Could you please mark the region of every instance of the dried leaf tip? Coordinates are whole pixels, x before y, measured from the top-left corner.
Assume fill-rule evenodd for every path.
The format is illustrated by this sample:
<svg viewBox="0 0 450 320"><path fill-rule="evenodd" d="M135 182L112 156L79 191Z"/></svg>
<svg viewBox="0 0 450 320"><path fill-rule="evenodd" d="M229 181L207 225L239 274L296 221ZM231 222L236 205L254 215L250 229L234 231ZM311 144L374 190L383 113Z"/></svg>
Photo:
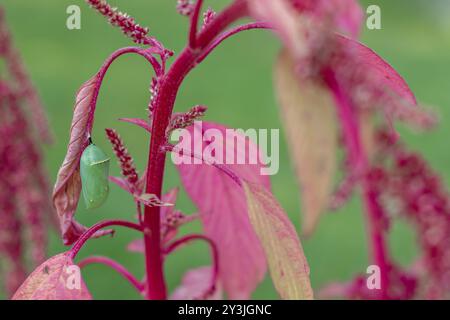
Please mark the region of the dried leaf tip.
<svg viewBox="0 0 450 320"><path fill-rule="evenodd" d="M134 190L138 181L138 174L134 164L133 158L132 158L124 144L120 136L115 129L105 129L107 137L111 143L115 154L118 159L122 172L122 174L127 180L130 185Z"/></svg>

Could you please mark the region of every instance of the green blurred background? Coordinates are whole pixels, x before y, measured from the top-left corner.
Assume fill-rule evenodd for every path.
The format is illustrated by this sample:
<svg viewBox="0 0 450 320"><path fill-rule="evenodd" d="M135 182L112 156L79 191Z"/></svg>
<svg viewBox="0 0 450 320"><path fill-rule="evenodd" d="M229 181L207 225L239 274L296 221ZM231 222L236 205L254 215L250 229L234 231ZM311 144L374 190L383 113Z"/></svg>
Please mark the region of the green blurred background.
<svg viewBox="0 0 450 320"><path fill-rule="evenodd" d="M65 154L75 94L80 85L94 74L111 51L131 44L117 29L113 29L81 0L2 0L15 41L46 106L56 140L55 144L45 149L47 167L53 184L59 166ZM382 8L382 31L364 31L363 41L389 61L407 80L421 102L435 107L441 118L442 124L431 133L418 134L401 128L401 133L412 149L420 150L442 175L446 182L450 182L450 156L448 140L450 133L450 1L363 0L362 5L377 4ZM281 128L272 86L272 65L280 44L269 32L251 31L237 36L224 44L188 77L181 89L176 105L176 111L182 111L196 104L205 104L210 108L205 119L219 122L235 128ZM142 130L116 121L121 117L145 117L149 93L150 70L140 57L127 56L118 60L108 74L101 91L94 132L95 142L111 154L111 149L105 138L103 129L110 126L118 129L141 171L145 164L148 148L148 137ZM311 275L314 288L318 288L331 281L344 281L366 270L368 263L364 220L360 202L355 199L339 212L325 215L313 238L303 240L304 248L311 267ZM112 4L133 15L139 23L149 26L152 34L159 38L167 47L179 52L184 47L187 31L187 19L178 15L175 10L175 0L110 0ZM125 251L126 245L136 237L135 233L120 229L114 237L90 241L80 254L84 256L95 253L111 257L126 265L136 275L142 275L144 263L142 256ZM114 272L102 266L89 266L84 272L84 277L94 297L100 299L135 299L139 297L128 284ZM272 178L274 192L298 228L300 223L298 191L288 159L285 141L281 145L281 165L279 174ZM104 218L133 218L135 213L131 199L114 185L107 203L100 209L87 211L80 205L76 218L88 226ZM208 249L203 244L193 244L170 257L165 265L168 284L172 290L179 282L184 272L190 268L209 263ZM393 255L398 262L406 265L412 262L417 252L414 234L407 225L399 222L394 225L390 241ZM70 31L66 27L66 8L72 4L80 5L82 12L82 29ZM271 299L277 296L268 277L260 286L253 297L260 299ZM181 184L173 165L169 163L165 183L165 190ZM189 214L196 209L183 191L176 206ZM50 256L64 250L57 232L51 232ZM227 4L228 0L206 0L206 4L218 9ZM183 232L200 231L200 226L195 224L184 229ZM119 169L114 164L112 174L119 175Z"/></svg>

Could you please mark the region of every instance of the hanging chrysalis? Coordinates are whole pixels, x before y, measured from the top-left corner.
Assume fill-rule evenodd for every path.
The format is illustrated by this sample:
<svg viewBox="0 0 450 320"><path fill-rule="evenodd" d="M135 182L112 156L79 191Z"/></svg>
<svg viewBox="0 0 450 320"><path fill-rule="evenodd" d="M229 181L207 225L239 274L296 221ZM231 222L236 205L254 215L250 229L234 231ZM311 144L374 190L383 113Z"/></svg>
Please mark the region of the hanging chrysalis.
<svg viewBox="0 0 450 320"><path fill-rule="evenodd" d="M82 186L82 191L87 209L92 209L100 207L106 200L109 192L109 168L110 158L97 146L91 143L84 151L80 160L80 170Z"/></svg>

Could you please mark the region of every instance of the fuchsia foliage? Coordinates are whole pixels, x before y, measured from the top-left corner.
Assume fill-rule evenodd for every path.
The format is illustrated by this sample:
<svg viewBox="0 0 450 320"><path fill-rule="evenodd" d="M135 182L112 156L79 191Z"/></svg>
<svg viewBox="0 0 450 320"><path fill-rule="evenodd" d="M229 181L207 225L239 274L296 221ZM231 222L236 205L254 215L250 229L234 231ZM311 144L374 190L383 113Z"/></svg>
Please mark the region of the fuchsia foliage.
<svg viewBox="0 0 450 320"><path fill-rule="evenodd" d="M201 16L204 1L177 0L177 11L190 19L187 45L166 71L166 63L174 54L148 33L150 29L139 26L133 18L112 8L103 0L86 0L90 5L140 47L122 48L111 54L97 73L83 85L77 95L67 153L55 186L53 200L59 218L64 244L74 246L68 251L49 260L39 268L50 267L50 276L42 278L38 272L31 275L16 294L16 298L91 298L84 283L75 295L60 287L61 273L89 240L113 232L105 229L117 226L133 229L142 236L128 245L130 251L142 253L145 257L145 276L140 280L115 261L103 256L90 257L78 263L82 268L94 262L107 265L121 274L147 299L219 299L225 296L231 299L248 299L269 270L276 290L283 299L313 299L309 276L309 268L295 229L272 194L269 178L260 174L263 163L223 165L212 164L201 152L212 142L204 140L200 152L190 146L191 140L180 141L193 153L185 153L169 142L170 133L185 127L192 133L212 128L224 133L226 126L213 123L203 123L203 130L193 123L206 113L206 107L198 105L184 113L172 114L178 91L185 77L226 39L240 32L253 29L272 29L281 39L284 49L277 66L278 81L289 76L298 86L298 91L308 87L310 91L304 100L311 103L324 95L330 96L325 112L335 113L345 156L345 177L333 196L324 198L335 208L344 205L353 192L358 193L364 202L371 264L377 265L381 271L381 290L368 290L363 275L346 284L333 284L321 291L321 295L365 299L445 298L450 284L450 255L448 251L450 234L448 194L437 177L420 157L408 151L395 132L392 122L399 120L423 128L433 126L435 118L420 107L404 79L384 60L357 40L363 20L363 12L356 0L235 0L217 14L210 8ZM154 72L150 88L152 94L146 119L120 119L144 129L144 133L150 134L148 164L140 176L119 134L113 129L105 129L124 177L110 177L111 181L130 194L136 206L136 221L106 220L88 228L75 221L74 217L81 191L80 160L83 151L95 137L91 137L97 100L103 79L110 65L119 57L126 54L139 54L150 64ZM393 215L389 201L395 201L400 215L416 226L423 252L417 267L407 270L398 266L389 252L386 239ZM211 250L211 264L188 271L179 287L171 295L167 292L164 265L166 256L194 241L203 241ZM198 214L185 214L175 208L177 189L162 194L166 157L169 152L188 158L205 161L201 164L177 164L184 187L198 209ZM203 223L204 233L179 237L178 229L197 218ZM225 152L235 155L245 152L245 156L259 155L260 149L244 137L244 150L234 148ZM286 88L278 88L281 103L295 104L299 96ZM294 162L308 160L308 153L300 149ZM232 27L239 19L252 18L253 22ZM319 192L326 193L328 186L317 185ZM375 119L379 121L380 133L376 134ZM288 134L295 131L286 123ZM333 139L333 131L326 134ZM320 203L313 208L324 206Z"/></svg>
<svg viewBox="0 0 450 320"><path fill-rule="evenodd" d="M50 142L51 136L48 130L46 117L36 92L24 68L18 51L14 48L9 30L6 23L4 12L0 6L0 58L4 63L6 71L0 75L0 155L0 252L2 275L7 293L12 295L24 280L27 273L28 259L35 265L40 263L46 258L47 228L48 223L53 221L51 206L49 199L50 193L39 145L43 141ZM27 257L30 250L31 256ZM28 247L27 243L33 244Z"/></svg>

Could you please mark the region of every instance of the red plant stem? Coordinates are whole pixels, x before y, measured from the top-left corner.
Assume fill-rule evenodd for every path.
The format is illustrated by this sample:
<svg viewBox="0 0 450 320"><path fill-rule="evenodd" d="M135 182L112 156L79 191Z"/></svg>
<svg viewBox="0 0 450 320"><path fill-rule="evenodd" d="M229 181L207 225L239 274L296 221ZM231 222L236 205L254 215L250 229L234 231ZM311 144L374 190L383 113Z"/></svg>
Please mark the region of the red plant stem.
<svg viewBox="0 0 450 320"><path fill-rule="evenodd" d="M152 66L154 71L157 76L161 76L163 72L163 69L157 60L148 49L144 49L139 47L126 47L118 50L111 54L108 58L104 63L101 68L97 74L97 80L98 84L94 91L90 109L89 117L88 122L88 131L91 132L94 121L95 110L97 103L99 93L101 88L101 84L109 68L114 61L118 58L125 54L134 53L140 55L146 59Z"/></svg>
<svg viewBox="0 0 450 320"><path fill-rule="evenodd" d="M367 225L370 237L371 252L373 261L380 269L381 275L381 286L379 298L384 299L388 298L387 292L389 287L389 273L390 265L388 261L388 251L385 239L385 234L380 222L384 214L377 198L377 191L372 187L367 175L370 166L367 156L360 140L360 130L354 114L355 111L349 98L342 89L332 70L324 70L323 75L326 83L334 96L342 126L345 142L348 148L350 162L354 167L357 173L361 171L364 175L362 180L363 196L367 214Z"/></svg>
<svg viewBox="0 0 450 320"><path fill-rule="evenodd" d="M102 264L107 266L115 270L141 293L143 292L144 288L144 284L138 280L122 265L116 261L107 257L101 256L92 256L81 260L78 264L79 268L83 268L88 265L93 264Z"/></svg>
<svg viewBox="0 0 450 320"><path fill-rule="evenodd" d="M203 2L203 0L197 0L194 10L192 14L190 22L189 43L189 47L193 49L197 48L196 47L198 24L199 17Z"/></svg>
<svg viewBox="0 0 450 320"><path fill-rule="evenodd" d="M208 47L202 52L201 56L197 59L197 63L201 63L206 57L224 41L230 37L234 35L243 31L251 30L256 29L270 29L272 28L270 24L262 22L254 22L256 23L251 23L239 26L230 30L225 32L221 35Z"/></svg>
<svg viewBox="0 0 450 320"><path fill-rule="evenodd" d="M73 246L69 253L69 257L74 259L80 250L89 239L98 231L105 228L112 226L120 226L136 230L142 232L143 230L141 226L132 222L127 221L123 220L105 220L107 221L102 221L90 227L87 231L83 233Z"/></svg>
<svg viewBox="0 0 450 320"><path fill-rule="evenodd" d="M175 61L166 75L161 78L160 86L152 123L152 134L150 142L146 182L146 192L161 198L166 154L162 148L166 143L166 131L168 127L179 87L186 76L196 64L197 59L201 53L216 37L221 32L233 22L246 15L247 11L246 1L237 0L216 17L198 36L196 42L197 50L193 51L188 45ZM146 206L143 220L147 284L145 296L147 299L162 300L168 298L163 269L160 230L160 208Z"/></svg>
<svg viewBox="0 0 450 320"><path fill-rule="evenodd" d="M193 241L197 240L201 240L206 242L210 247L212 255L213 273L211 281L211 287L210 292L214 292L217 284L219 271L219 257L217 248L214 242L209 238L203 235L188 235L172 242L165 250L164 253L168 255L177 249L184 245L186 245Z"/></svg>

